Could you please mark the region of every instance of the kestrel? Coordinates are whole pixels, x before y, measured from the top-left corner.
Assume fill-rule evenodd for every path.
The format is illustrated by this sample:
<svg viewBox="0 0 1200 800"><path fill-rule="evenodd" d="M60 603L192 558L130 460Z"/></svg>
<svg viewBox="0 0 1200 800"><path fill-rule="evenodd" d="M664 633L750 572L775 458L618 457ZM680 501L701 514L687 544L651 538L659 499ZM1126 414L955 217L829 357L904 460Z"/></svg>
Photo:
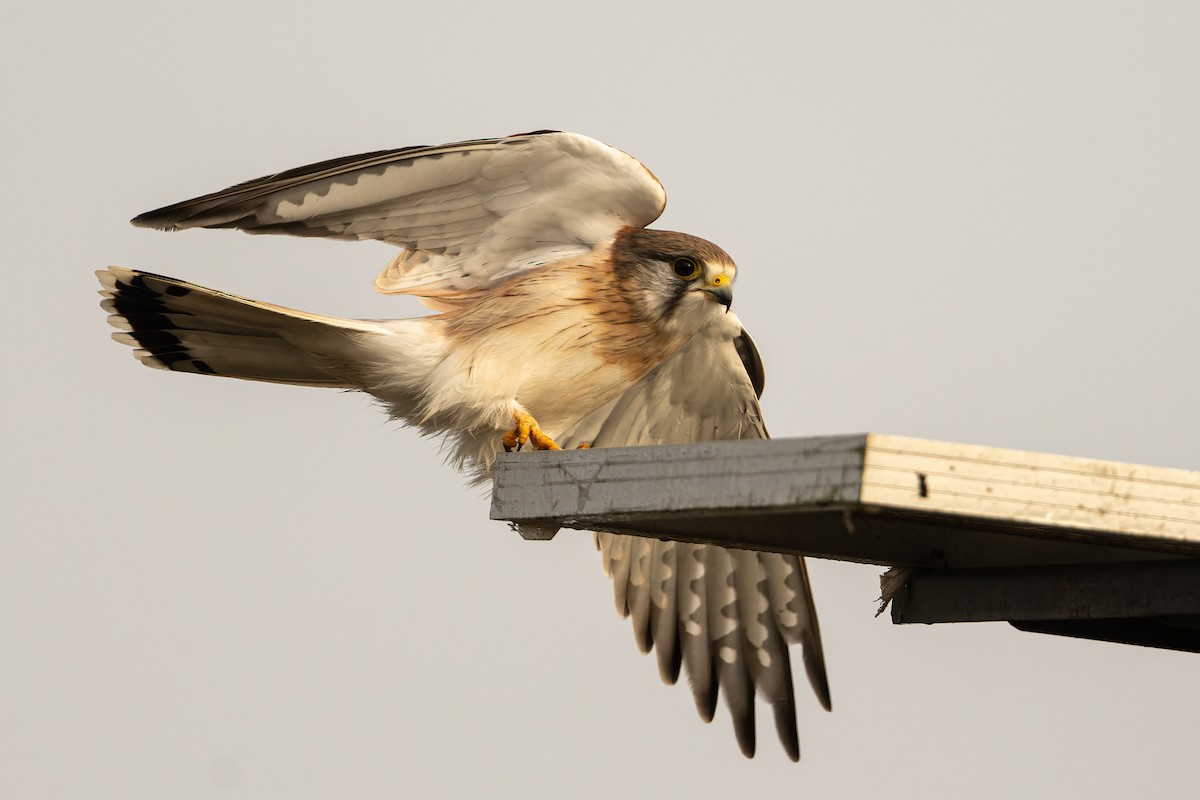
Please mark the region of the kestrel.
<svg viewBox="0 0 1200 800"><path fill-rule="evenodd" d="M761 414L762 364L752 340L729 309L737 266L719 246L687 234L645 228L665 209L665 190L650 171L628 154L576 133L540 131L501 138L366 153L292 169L141 215L132 223L160 229L213 228L392 243L404 249L374 281L382 294L413 294L438 313L404 320L349 320L296 311L144 272L114 267L97 273L116 341L131 345L142 364L172 371L363 391L377 398L395 418L446 440L456 466L485 481L502 449L643 445L768 437ZM722 690L744 755L755 752L755 693L772 705L778 735L793 761L800 755L788 644L801 643L807 675L825 708L830 701L818 626L803 559L792 556L599 533L595 537L622 616L631 616L640 650L655 650L663 681L674 683L685 667L700 716L710 722Z"/></svg>

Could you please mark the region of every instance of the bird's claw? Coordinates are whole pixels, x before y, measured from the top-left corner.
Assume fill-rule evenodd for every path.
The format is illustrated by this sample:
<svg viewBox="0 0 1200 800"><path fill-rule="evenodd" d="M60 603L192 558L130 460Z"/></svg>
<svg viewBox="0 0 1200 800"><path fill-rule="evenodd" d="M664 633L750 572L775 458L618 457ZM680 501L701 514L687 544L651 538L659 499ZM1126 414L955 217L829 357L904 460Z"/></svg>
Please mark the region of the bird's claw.
<svg viewBox="0 0 1200 800"><path fill-rule="evenodd" d="M506 452L519 451L527 442L532 444L535 450L558 450L562 449L552 438L543 432L534 418L526 412L517 411L513 413L515 424L514 429L505 434L502 441Z"/></svg>

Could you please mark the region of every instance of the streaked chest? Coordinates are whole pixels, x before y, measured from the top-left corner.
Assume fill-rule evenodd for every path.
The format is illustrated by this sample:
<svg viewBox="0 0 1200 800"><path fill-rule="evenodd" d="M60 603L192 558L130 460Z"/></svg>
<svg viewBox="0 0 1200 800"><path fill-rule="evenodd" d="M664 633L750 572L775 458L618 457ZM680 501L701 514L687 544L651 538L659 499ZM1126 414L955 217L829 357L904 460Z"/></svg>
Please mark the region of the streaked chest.
<svg viewBox="0 0 1200 800"><path fill-rule="evenodd" d="M529 407L553 405L594 405L605 402L654 368L675 349L646 315L640 312L635 299L614 289L610 267L601 255L558 264L514 279L486 293L469 306L445 315L448 343L460 368L493 385L499 394L507 393Z"/></svg>

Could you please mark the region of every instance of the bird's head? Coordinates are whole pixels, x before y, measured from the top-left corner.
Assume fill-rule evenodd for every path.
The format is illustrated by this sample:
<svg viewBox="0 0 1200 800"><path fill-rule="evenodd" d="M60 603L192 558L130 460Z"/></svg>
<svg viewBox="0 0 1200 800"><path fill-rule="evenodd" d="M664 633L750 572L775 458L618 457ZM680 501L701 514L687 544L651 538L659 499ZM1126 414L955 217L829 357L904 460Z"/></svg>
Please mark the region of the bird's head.
<svg viewBox="0 0 1200 800"><path fill-rule="evenodd" d="M625 227L615 238L612 254L615 277L621 284L620 291L630 297L647 317L692 333L711 321L713 316L727 312L733 300L732 286L736 278L736 265L725 251L709 241L683 233Z"/></svg>

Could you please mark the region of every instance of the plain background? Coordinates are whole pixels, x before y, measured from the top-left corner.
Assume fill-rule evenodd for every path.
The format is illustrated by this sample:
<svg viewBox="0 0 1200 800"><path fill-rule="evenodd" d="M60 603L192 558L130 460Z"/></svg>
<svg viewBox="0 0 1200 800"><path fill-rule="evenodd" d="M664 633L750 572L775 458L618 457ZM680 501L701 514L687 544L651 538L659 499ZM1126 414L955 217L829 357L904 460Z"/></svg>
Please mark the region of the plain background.
<svg viewBox="0 0 1200 800"><path fill-rule="evenodd" d="M672 199L659 225L718 241L741 265L736 308L759 342L768 366L766 416L775 436L874 431L1184 468L1200 468L1197 359L1200 244L1200 13L1194 3L337 3L213 3L25 4L8 12L0 39L3 73L3 512L0 560L0 796L17 798L388 797L1160 797L1193 795L1200 696L1197 656L1023 634L1002 625L897 627L873 615L878 567L813 564L836 710L827 715L799 685L803 762L788 763L765 723L754 762L739 756L724 710L710 727L698 721L685 687L661 687L653 660L638 654L585 534L528 544L487 518L487 498L441 464L437 445L390 424L358 395L165 374L143 368L109 338L91 271L111 263L156 271L289 306L352 317L422 314L415 300L373 296L371 278L393 255L387 247L201 231L171 235L129 227L135 213L277 170L353 152L554 127L584 132L635 154L660 176Z"/></svg>

